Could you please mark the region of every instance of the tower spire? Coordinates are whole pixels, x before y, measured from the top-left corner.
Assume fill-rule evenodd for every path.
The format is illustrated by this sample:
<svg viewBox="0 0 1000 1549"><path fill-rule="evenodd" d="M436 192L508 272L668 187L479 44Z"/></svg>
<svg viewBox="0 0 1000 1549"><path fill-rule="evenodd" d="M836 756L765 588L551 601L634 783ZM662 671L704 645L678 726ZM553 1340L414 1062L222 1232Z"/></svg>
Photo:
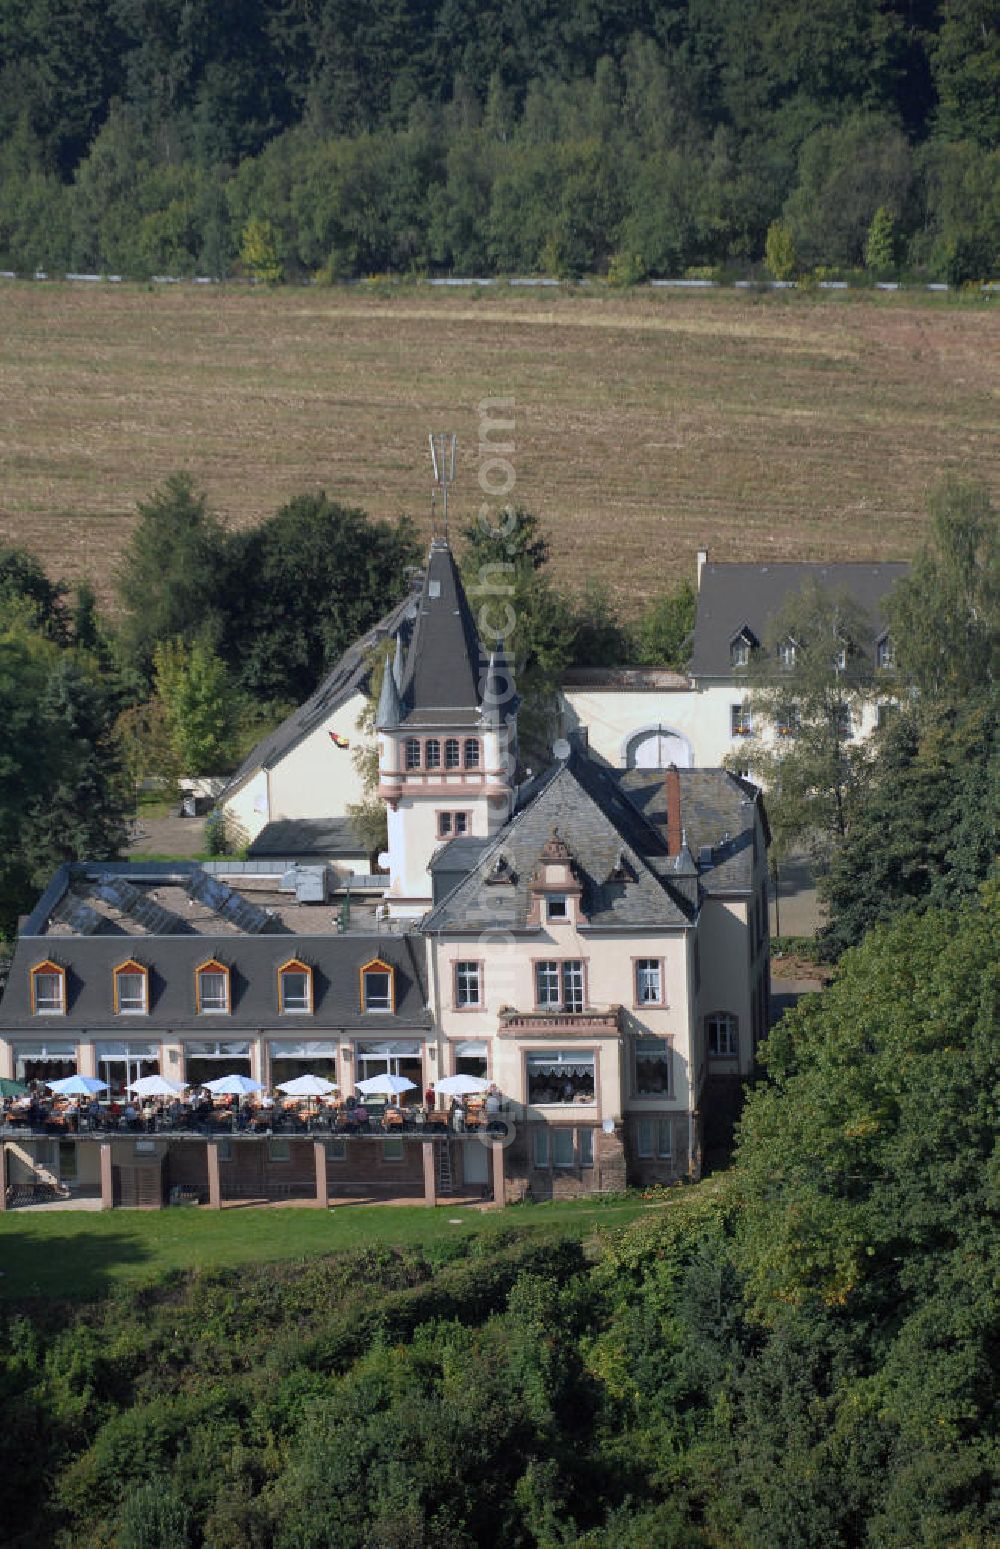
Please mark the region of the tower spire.
<svg viewBox="0 0 1000 1549"><path fill-rule="evenodd" d="M377 730L385 730L397 727L400 723L402 706L397 679L397 666L401 658L400 638L397 633L394 661L386 655L375 724Z"/></svg>

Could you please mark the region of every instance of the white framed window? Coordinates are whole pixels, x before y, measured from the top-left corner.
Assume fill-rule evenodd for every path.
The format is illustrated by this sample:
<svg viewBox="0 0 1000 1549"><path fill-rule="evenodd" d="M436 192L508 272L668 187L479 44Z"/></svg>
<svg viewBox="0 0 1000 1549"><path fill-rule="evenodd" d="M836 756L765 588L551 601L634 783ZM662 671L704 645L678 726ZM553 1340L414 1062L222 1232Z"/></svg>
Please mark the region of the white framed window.
<svg viewBox="0 0 1000 1549"><path fill-rule="evenodd" d="M635 1001L638 1006L663 1005L662 960L642 958L635 960Z"/></svg>
<svg viewBox="0 0 1000 1549"><path fill-rule="evenodd" d="M395 1008L394 985L394 975L391 966L380 960L372 960L361 969L361 1008L364 1012L393 1013Z"/></svg>
<svg viewBox="0 0 1000 1549"><path fill-rule="evenodd" d="M590 1128L585 1128L577 1131L578 1143L579 1165L583 1167L592 1167L594 1163L594 1131Z"/></svg>
<svg viewBox="0 0 1000 1549"><path fill-rule="evenodd" d="M788 669L794 667L796 658L796 642L790 637L786 637L777 647L778 660L782 667Z"/></svg>
<svg viewBox="0 0 1000 1549"><path fill-rule="evenodd" d="M478 769L480 765L480 741L475 738L469 738L464 740L464 765L466 769Z"/></svg>
<svg viewBox="0 0 1000 1549"><path fill-rule="evenodd" d="M125 1015L145 1015L148 1011L148 970L142 965L130 959L117 967L114 971L114 1006L116 1014Z"/></svg>
<svg viewBox="0 0 1000 1549"><path fill-rule="evenodd" d="M445 742L445 768L451 770L460 768L461 753L459 740L455 738L448 738Z"/></svg>
<svg viewBox="0 0 1000 1549"><path fill-rule="evenodd" d="M579 960L564 960L561 966L562 974L562 999L563 1009L569 1012L581 1012L584 1007L583 963Z"/></svg>
<svg viewBox="0 0 1000 1549"><path fill-rule="evenodd" d="M776 729L779 737L786 737L796 735L800 729L800 715L798 705L793 702L779 707L776 718Z"/></svg>
<svg viewBox="0 0 1000 1549"><path fill-rule="evenodd" d="M424 748L424 768L429 769L438 769L441 765L441 744L439 739L430 738L425 741Z"/></svg>
<svg viewBox="0 0 1000 1549"><path fill-rule="evenodd" d="M227 1014L230 1010L230 970L223 964L213 960L200 966L196 971L196 1006L199 1014Z"/></svg>
<svg viewBox="0 0 1000 1549"><path fill-rule="evenodd" d="M709 1056L723 1058L735 1058L738 1054L738 1019L733 1015L726 1013L714 1013L707 1016L706 1023Z"/></svg>
<svg viewBox="0 0 1000 1549"><path fill-rule="evenodd" d="M437 815L438 831L438 838L444 838L462 835L470 831L470 814L464 811L439 811Z"/></svg>
<svg viewBox="0 0 1000 1549"><path fill-rule="evenodd" d="M876 653L876 664L879 669L884 670L892 669L895 665L895 656L893 643L890 635L885 635L877 642Z"/></svg>
<svg viewBox="0 0 1000 1549"><path fill-rule="evenodd" d="M652 1096L663 1097L669 1095L671 1067L670 1047L667 1039L655 1038L637 1038L635 1044L635 1091L638 1096Z"/></svg>
<svg viewBox="0 0 1000 1549"><path fill-rule="evenodd" d="M734 704L730 705L730 730L732 738L743 737L752 735L753 728L752 715L749 705L745 703Z"/></svg>
<svg viewBox="0 0 1000 1549"><path fill-rule="evenodd" d="M549 1130L544 1125L534 1125L533 1130L533 1141L532 1148L533 1164L535 1168L548 1168L550 1155L549 1136Z"/></svg>
<svg viewBox="0 0 1000 1549"><path fill-rule="evenodd" d="M750 644L748 639L741 635L734 640L731 645L731 664L735 667L741 668L749 665L750 653Z"/></svg>
<svg viewBox="0 0 1000 1549"><path fill-rule="evenodd" d="M406 738L404 745L404 753L405 769L410 770L419 769L421 762L421 748L419 740L415 738Z"/></svg>
<svg viewBox="0 0 1000 1549"><path fill-rule="evenodd" d="M532 1053L526 1056L526 1075L528 1102L533 1105L549 1105L579 1103L593 1103L595 1099L596 1058L593 1049L576 1050L572 1049Z"/></svg>
<svg viewBox="0 0 1000 1549"><path fill-rule="evenodd" d="M66 1011L66 971L60 965L47 961L33 967L30 972L30 989L31 1007L33 1015L64 1015Z"/></svg>
<svg viewBox="0 0 1000 1549"><path fill-rule="evenodd" d="M556 1128L551 1131L552 1145L552 1158L553 1166L557 1168L572 1168L575 1164L574 1131L568 1128Z"/></svg>
<svg viewBox="0 0 1000 1549"><path fill-rule="evenodd" d="M535 969L536 1005L539 1009L558 1008L560 1004L559 962L547 960L536 962Z"/></svg>
<svg viewBox="0 0 1000 1549"><path fill-rule="evenodd" d="M480 1007L482 1003L482 964L477 961L456 961L455 966L455 1006L460 1007Z"/></svg>
<svg viewBox="0 0 1000 1549"><path fill-rule="evenodd" d="M283 965L278 972L278 991L279 1011L283 1014L307 1014L313 1011L313 980L311 967L294 958Z"/></svg>
<svg viewBox="0 0 1000 1549"><path fill-rule="evenodd" d="M549 894L546 899L546 918L551 921L565 921L568 917L568 900L565 894Z"/></svg>

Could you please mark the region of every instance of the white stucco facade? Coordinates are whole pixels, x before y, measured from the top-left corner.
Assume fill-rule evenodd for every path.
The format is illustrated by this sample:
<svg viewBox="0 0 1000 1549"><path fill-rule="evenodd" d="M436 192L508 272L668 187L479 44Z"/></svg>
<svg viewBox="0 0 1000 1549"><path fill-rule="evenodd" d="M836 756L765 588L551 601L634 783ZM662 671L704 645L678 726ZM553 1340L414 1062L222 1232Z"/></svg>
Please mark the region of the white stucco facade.
<svg viewBox="0 0 1000 1549"><path fill-rule="evenodd" d="M359 693L352 696L269 765L252 770L240 784L228 792L222 808L249 840L255 839L267 823L284 819L324 819L346 816L348 806L360 802L366 794L355 761L355 752L368 739L357 727L366 705L365 696ZM347 748L336 745L331 733L348 742Z"/></svg>

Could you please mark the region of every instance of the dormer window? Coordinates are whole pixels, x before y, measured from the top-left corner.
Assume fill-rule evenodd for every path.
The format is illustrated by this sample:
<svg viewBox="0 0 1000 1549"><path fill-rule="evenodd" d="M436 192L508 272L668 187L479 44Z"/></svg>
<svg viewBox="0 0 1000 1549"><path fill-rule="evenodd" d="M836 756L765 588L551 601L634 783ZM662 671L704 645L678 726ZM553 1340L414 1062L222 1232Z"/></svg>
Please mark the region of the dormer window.
<svg viewBox="0 0 1000 1549"><path fill-rule="evenodd" d="M392 966L379 959L375 959L364 965L361 970L361 1008L363 1012L380 1013L393 1013L395 1009L395 992L394 971Z"/></svg>
<svg viewBox="0 0 1000 1549"><path fill-rule="evenodd" d="M889 635L885 634L878 640L876 648L876 665L881 670L891 670L895 665L895 658L893 642Z"/></svg>
<svg viewBox="0 0 1000 1549"><path fill-rule="evenodd" d="M550 921L563 922L569 918L568 900L565 894L549 894L546 900L546 918Z"/></svg>
<svg viewBox="0 0 1000 1549"><path fill-rule="evenodd" d="M291 959L278 969L278 1004L280 1014L310 1014L313 1009L313 973L311 967L297 959Z"/></svg>
<svg viewBox="0 0 1000 1549"><path fill-rule="evenodd" d="M777 652L779 662L783 668L790 669L795 666L796 654L796 642L791 637L787 637L779 643Z"/></svg>
<svg viewBox="0 0 1000 1549"><path fill-rule="evenodd" d="M30 989L31 1009L33 1015L65 1015L67 1006L66 983L66 971L62 966L50 961L45 961L34 966L30 972Z"/></svg>
<svg viewBox="0 0 1000 1549"><path fill-rule="evenodd" d="M748 628L744 627L731 639L730 646L731 665L735 668L744 668L749 665L752 652L757 641Z"/></svg>
<svg viewBox="0 0 1000 1549"><path fill-rule="evenodd" d="M196 969L196 1009L199 1014L228 1014L231 1008L230 983L230 969L216 960L210 960Z"/></svg>
<svg viewBox="0 0 1000 1549"><path fill-rule="evenodd" d="M114 1010L117 1015L142 1015L147 1013L149 1004L148 981L148 969L134 960L129 960L114 969Z"/></svg>

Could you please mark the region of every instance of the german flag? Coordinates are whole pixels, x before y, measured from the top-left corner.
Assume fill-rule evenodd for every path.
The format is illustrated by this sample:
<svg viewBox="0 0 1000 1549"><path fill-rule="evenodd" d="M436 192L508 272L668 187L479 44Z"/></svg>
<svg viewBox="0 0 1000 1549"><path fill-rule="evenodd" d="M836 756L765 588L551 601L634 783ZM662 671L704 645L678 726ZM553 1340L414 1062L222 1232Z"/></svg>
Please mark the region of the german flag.
<svg viewBox="0 0 1000 1549"><path fill-rule="evenodd" d="M335 746L340 749L348 749L350 745L349 739L341 736L337 733L333 731L329 731L328 735Z"/></svg>

